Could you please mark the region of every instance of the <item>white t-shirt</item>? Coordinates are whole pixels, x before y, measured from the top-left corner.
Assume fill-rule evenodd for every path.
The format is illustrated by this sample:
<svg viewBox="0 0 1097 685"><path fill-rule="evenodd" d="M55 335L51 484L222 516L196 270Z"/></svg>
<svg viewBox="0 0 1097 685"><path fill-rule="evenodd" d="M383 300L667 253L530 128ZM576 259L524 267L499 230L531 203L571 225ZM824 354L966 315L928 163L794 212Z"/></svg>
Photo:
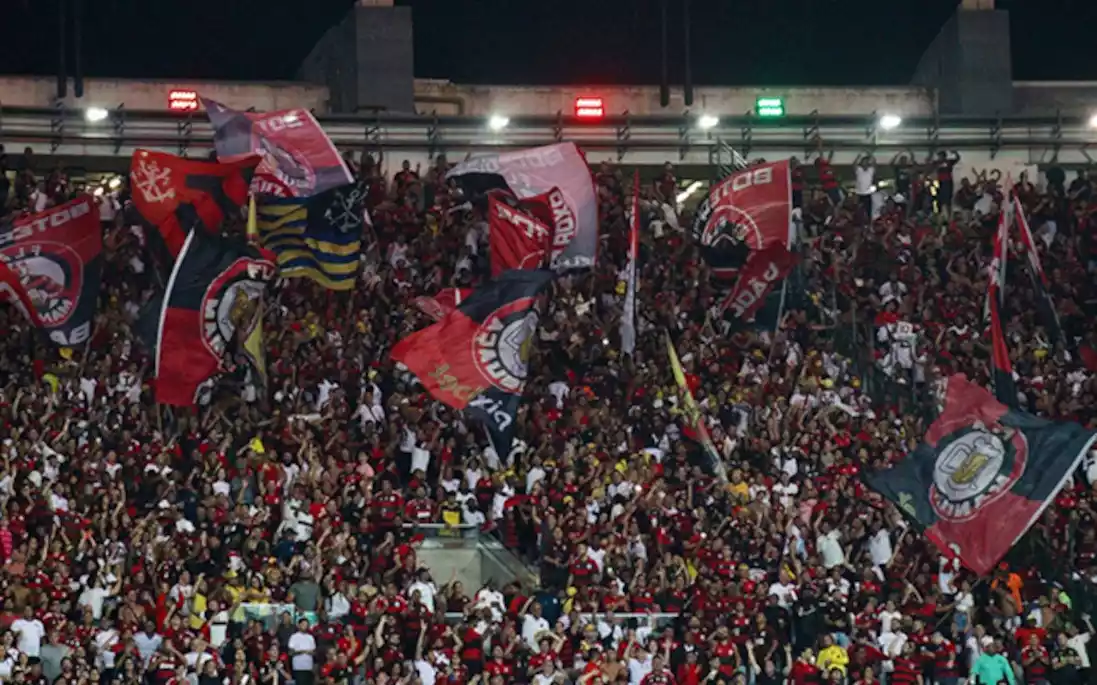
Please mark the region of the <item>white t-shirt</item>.
<svg viewBox="0 0 1097 685"><path fill-rule="evenodd" d="M790 583L786 584L778 583L774 583L769 590L769 595L776 596L778 600L778 605L784 608L788 608L795 601L797 596L795 586Z"/></svg>
<svg viewBox="0 0 1097 685"><path fill-rule="evenodd" d="M79 597L78 604L86 607L90 607L94 618L98 620L102 617L103 602L106 597L110 596L110 592L104 588L98 587L86 588Z"/></svg>
<svg viewBox="0 0 1097 685"><path fill-rule="evenodd" d="M844 552L839 541L839 533L835 529L826 534L818 536L816 543L816 548L819 552L822 558L824 567L828 569L838 566L844 563L845 559Z"/></svg>
<svg viewBox="0 0 1097 685"><path fill-rule="evenodd" d="M653 669L652 662L652 658L649 654L643 661L638 660L634 658L630 658L628 662L629 678L630 685L639 685L646 675L650 673Z"/></svg>
<svg viewBox="0 0 1097 685"><path fill-rule="evenodd" d="M888 531L882 528L871 537L869 543L869 550L873 565L878 566L886 566L892 556L892 548Z"/></svg>
<svg viewBox="0 0 1097 685"><path fill-rule="evenodd" d="M18 633L18 649L29 657L34 658L40 658L41 641L45 634L45 629L42 622L35 618L28 620L20 618L11 624L11 631Z"/></svg>
<svg viewBox="0 0 1097 685"><path fill-rule="evenodd" d="M1080 633L1068 639L1068 646L1074 649L1079 656L1080 660L1079 668L1087 669L1091 666L1087 650L1087 645L1090 641L1091 637L1091 633Z"/></svg>
<svg viewBox="0 0 1097 685"><path fill-rule="evenodd" d="M549 622L545 619L536 617L531 614L526 614L523 619L522 632L522 638L534 653L539 653L539 647L537 635L545 631L549 631L550 627Z"/></svg>
<svg viewBox="0 0 1097 685"><path fill-rule="evenodd" d="M873 187L874 183L875 167L871 166L867 167L855 166L856 180L856 193L860 196L864 196L871 195L874 191Z"/></svg>
<svg viewBox="0 0 1097 685"><path fill-rule="evenodd" d="M314 664L313 654L316 648L316 642L314 638L311 634L299 631L293 634L288 641L288 648L292 655L295 652L305 652L300 654L294 654L292 657L292 671L312 671Z"/></svg>

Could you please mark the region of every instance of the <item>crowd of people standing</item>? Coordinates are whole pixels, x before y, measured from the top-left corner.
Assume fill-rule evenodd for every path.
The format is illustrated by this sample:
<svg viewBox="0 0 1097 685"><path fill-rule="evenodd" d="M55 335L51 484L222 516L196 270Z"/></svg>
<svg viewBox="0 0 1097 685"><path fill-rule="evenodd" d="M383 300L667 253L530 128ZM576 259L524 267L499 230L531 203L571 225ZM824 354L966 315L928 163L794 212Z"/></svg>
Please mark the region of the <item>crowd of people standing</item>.
<svg viewBox="0 0 1097 685"><path fill-rule="evenodd" d="M263 323L270 380L267 394L243 382L193 411L168 411L152 402L150 358L134 334L135 318L152 287L142 227L130 211L126 183L91 188L101 206L107 255L100 308L89 344L72 350L45 343L14 310L0 312L0 460L0 610L8 620L0 639L0 682L78 685L99 682L210 685L348 683L679 683L958 683L961 679L1077 685L1091 678L1089 591L1097 577L1093 459L989 579L975 577L925 539L858 479L865 470L887 468L916 445L928 423L935 381L953 372L988 381L990 352L982 313L992 233L1006 192L1016 192L1028 210L1067 342L1056 346L1037 318L1027 276L1009 277L1004 314L1019 394L1029 411L1097 427L1096 197L1090 179L1003 188L962 183L947 198L936 175L949 158L896 177L904 186L875 204L845 192L826 164L803 164L797 174L803 257L774 323L715 321L710 309L722 296L690 234L673 167L639 188L643 221L635 355L619 352L631 173L607 163L593 170L600 205L601 243L595 269L560 276L531 353L531 372L511 454L495 454L476 425L431 399L387 358L393 343L431 321L412 302L445 287L473 287L488 274L486 221L445 179L446 163L387 174L385 162L363 155L355 164L372 216L355 290L333 294L302 278L283 283ZM469 587L421 567L417 525L476 526L540 569L540 584ZM666 358L663 330L670 332L729 477L725 487L697 459ZM2 185L9 215L48 207L76 192L60 169L46 174L32 154L21 157L11 192Z"/></svg>

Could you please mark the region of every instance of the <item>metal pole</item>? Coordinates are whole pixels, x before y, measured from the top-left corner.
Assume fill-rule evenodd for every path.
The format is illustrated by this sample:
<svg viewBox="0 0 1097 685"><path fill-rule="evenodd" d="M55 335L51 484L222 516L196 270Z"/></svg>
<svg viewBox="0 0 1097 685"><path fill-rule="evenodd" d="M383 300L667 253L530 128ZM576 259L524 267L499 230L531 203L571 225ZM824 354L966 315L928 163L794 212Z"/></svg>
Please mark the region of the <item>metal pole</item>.
<svg viewBox="0 0 1097 685"><path fill-rule="evenodd" d="M58 0L58 33L57 37L58 51L58 64L57 83L56 90L58 100L67 97L67 70L66 39L66 19L67 17L66 8L68 0Z"/></svg>
<svg viewBox="0 0 1097 685"><path fill-rule="evenodd" d="M684 42L684 103L686 107L692 107L694 98L691 62L691 12L690 10L691 0L683 0L683 12L684 26L683 30Z"/></svg>
<svg viewBox="0 0 1097 685"><path fill-rule="evenodd" d="M660 0L661 20L661 66L660 89L660 107L668 107L670 98L669 91L668 50L668 0Z"/></svg>
<svg viewBox="0 0 1097 685"><path fill-rule="evenodd" d="M83 0L72 0L73 4L73 48L74 78L74 94L76 98L82 98L84 94L84 88L82 56L82 18Z"/></svg>

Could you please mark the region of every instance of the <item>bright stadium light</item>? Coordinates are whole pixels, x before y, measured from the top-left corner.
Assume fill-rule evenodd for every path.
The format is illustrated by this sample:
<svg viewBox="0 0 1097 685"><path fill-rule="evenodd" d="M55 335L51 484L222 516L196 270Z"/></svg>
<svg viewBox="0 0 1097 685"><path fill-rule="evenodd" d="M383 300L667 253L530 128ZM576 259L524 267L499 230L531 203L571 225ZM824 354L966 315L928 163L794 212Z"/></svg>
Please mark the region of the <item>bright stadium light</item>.
<svg viewBox="0 0 1097 685"><path fill-rule="evenodd" d="M104 121L109 116L109 112L105 109L100 107L90 107L85 110L85 117L87 121L92 123Z"/></svg>
<svg viewBox="0 0 1097 685"><path fill-rule="evenodd" d="M491 130L496 131L501 131L509 125L509 118L502 115L492 115L489 119L488 125Z"/></svg>
<svg viewBox="0 0 1097 685"><path fill-rule="evenodd" d="M704 130L708 130L716 127L719 123L719 118L713 115L706 114L700 116L698 120L698 127Z"/></svg>
<svg viewBox="0 0 1097 685"><path fill-rule="evenodd" d="M1097 113L1095 113L1089 118L1088 123L1091 128L1097 128Z"/></svg>
<svg viewBox="0 0 1097 685"><path fill-rule="evenodd" d="M880 117L878 122L879 126L882 130L892 130L900 126L902 122L902 118L900 116L893 114L885 114Z"/></svg>

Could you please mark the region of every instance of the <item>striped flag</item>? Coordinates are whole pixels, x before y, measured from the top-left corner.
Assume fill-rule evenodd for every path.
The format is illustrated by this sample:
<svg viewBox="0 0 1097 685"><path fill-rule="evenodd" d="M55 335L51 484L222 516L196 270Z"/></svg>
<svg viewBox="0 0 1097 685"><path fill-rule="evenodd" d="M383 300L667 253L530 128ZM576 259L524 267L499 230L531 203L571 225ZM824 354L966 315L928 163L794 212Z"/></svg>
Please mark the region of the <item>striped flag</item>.
<svg viewBox="0 0 1097 685"><path fill-rule="evenodd" d="M629 257L626 269L626 289L623 315L621 320L620 329L622 352L627 355L634 355L636 340L636 324L635 320L637 280L637 268L639 253L639 237L640 227L639 204L639 194L640 184L638 168L634 175L632 210L630 225Z"/></svg>

